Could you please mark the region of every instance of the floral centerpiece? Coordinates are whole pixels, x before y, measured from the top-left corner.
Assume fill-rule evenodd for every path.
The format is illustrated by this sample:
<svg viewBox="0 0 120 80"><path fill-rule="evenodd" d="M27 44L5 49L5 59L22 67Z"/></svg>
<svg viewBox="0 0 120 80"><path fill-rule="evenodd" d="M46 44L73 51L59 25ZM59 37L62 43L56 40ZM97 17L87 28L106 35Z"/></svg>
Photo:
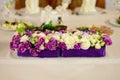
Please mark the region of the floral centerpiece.
<svg viewBox="0 0 120 80"><path fill-rule="evenodd" d="M114 32L109 28L104 26L98 27L94 26L94 25L91 27L80 27L75 30L68 31L62 28L58 30L58 27L59 29L61 25L57 26L57 28L53 27L51 21L50 24L47 24L42 27L43 30L41 32L41 28L40 30L36 27L32 25L26 28L21 27L16 29L17 31L17 32L13 37L11 43L10 41L10 46L11 50L15 51L16 50L18 56L35 57L71 57L102 57L106 55L106 45L111 45L112 43L112 41L110 37L109 36ZM52 25L52 30L51 28Z"/></svg>
<svg viewBox="0 0 120 80"><path fill-rule="evenodd" d="M59 35L58 37L57 32L45 31L46 32L34 31L26 30L25 32L21 34L19 33L18 33L14 35L10 44L11 50L17 50L18 52L18 56L24 56L28 57L32 56L39 57L58 57L60 54L60 49L58 47L59 43L58 38L59 40Z"/></svg>
<svg viewBox="0 0 120 80"><path fill-rule="evenodd" d="M67 32L62 34L62 43L61 41L62 48L61 46L62 52L62 56L65 57L102 57L106 55L106 45L111 45L112 43L112 41L110 37L108 36L110 35L114 32L109 28L104 26L98 27L93 26L91 27L84 27L76 28L79 30L75 30L71 32Z"/></svg>

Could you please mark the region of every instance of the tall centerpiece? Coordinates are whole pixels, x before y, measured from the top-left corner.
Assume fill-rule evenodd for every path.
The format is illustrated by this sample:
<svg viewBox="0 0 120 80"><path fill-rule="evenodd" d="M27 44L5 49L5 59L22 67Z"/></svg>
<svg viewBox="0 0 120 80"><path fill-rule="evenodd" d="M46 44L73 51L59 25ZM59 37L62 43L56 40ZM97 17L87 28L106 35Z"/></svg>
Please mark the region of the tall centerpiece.
<svg viewBox="0 0 120 80"><path fill-rule="evenodd" d="M39 5L39 0L26 0L25 3L26 8L26 12L30 14L34 14L39 13L40 10Z"/></svg>
<svg viewBox="0 0 120 80"><path fill-rule="evenodd" d="M82 7L81 5L80 12L83 13L92 13L97 12L96 7L96 0L83 0Z"/></svg>

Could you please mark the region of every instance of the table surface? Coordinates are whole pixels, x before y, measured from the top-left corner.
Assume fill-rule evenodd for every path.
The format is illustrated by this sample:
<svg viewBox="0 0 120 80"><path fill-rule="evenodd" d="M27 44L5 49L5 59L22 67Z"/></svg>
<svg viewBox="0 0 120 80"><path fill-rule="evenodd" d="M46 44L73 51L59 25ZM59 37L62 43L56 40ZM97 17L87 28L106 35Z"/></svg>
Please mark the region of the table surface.
<svg viewBox="0 0 120 80"><path fill-rule="evenodd" d="M15 80L35 80L39 79L46 80L74 80L72 79L79 80L102 80L100 79L105 80L107 79L112 80L120 80L120 38L120 27L115 26L109 23L109 20L117 18L119 15L120 17L120 12L115 10L109 10L111 11L106 10L106 13L102 14L90 15L78 15L63 16L63 20L64 24L68 25L68 28L71 29L83 25L105 25L113 29L114 30L114 34L111 37L113 41L113 42L112 46L108 46L106 50L107 51L107 55L105 57L101 58L23 58L11 56L10 53L9 44L14 33L14 31L7 31L0 29L0 37L1 35L0 42L0 76L1 74L0 80L6 80L10 79Z"/></svg>

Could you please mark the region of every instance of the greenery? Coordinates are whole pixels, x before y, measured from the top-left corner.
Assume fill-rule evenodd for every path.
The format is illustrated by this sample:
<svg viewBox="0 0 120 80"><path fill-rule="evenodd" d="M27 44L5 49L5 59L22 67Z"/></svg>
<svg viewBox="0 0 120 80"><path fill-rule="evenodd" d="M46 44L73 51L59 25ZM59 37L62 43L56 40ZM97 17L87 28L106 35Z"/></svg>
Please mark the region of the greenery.
<svg viewBox="0 0 120 80"><path fill-rule="evenodd" d="M117 23L120 24L120 19L119 20L118 18Z"/></svg>

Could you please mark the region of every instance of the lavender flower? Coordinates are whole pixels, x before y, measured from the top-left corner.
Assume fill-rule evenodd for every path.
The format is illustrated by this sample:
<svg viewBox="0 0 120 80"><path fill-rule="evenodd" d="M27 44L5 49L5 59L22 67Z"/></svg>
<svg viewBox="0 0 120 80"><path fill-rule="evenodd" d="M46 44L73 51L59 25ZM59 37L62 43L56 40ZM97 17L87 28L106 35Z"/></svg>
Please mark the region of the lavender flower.
<svg viewBox="0 0 120 80"><path fill-rule="evenodd" d="M76 43L74 46L74 49L80 50L81 46L81 44L80 43Z"/></svg>
<svg viewBox="0 0 120 80"><path fill-rule="evenodd" d="M60 42L59 44L59 48L61 48L63 50L67 49L67 47L65 43L66 42Z"/></svg>
<svg viewBox="0 0 120 80"><path fill-rule="evenodd" d="M107 44L105 45L111 45L112 44L112 40L111 39L108 35L104 35L103 37L103 41Z"/></svg>
<svg viewBox="0 0 120 80"><path fill-rule="evenodd" d="M89 34L90 34L90 31L89 30L85 30L82 32Z"/></svg>

